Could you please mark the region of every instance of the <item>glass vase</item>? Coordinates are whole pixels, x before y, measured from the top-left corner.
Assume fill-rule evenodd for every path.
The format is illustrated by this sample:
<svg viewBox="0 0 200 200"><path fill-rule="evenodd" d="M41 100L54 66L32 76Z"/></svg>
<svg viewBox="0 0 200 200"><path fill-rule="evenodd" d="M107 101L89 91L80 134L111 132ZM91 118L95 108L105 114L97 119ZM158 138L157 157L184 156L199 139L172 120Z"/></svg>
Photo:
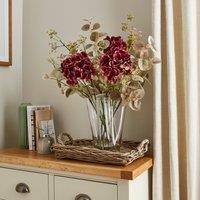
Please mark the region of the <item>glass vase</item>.
<svg viewBox="0 0 200 200"><path fill-rule="evenodd" d="M87 101L87 105L89 117L94 145L94 147L101 149L112 150L119 150L122 141L123 125L124 120L125 106L123 106L120 100L112 100L111 98L104 95L97 95L92 99L88 99Z"/></svg>

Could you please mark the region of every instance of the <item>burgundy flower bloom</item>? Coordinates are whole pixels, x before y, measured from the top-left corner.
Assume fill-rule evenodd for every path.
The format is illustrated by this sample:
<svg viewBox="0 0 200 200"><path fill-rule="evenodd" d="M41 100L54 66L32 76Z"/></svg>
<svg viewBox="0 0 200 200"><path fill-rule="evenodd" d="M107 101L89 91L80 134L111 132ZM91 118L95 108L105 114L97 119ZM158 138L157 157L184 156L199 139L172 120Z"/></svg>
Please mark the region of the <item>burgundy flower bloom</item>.
<svg viewBox="0 0 200 200"><path fill-rule="evenodd" d="M110 43L109 47L104 50L104 53L113 52L120 49L126 50L127 49L127 45L126 44L120 36L114 36L110 37L108 35L105 39L106 41L107 39Z"/></svg>
<svg viewBox="0 0 200 200"><path fill-rule="evenodd" d="M61 64L61 70L67 80L67 84L68 84L71 86L78 84L78 79L85 80L90 80L92 75L95 75L96 72L93 64L86 53L84 52L80 52L82 53L77 53L65 59Z"/></svg>
<svg viewBox="0 0 200 200"><path fill-rule="evenodd" d="M120 75L123 74L125 75L129 73L132 68L132 64L131 60L130 55L126 50L120 49L113 52L110 51L102 55L102 56L100 59L100 67L104 75L107 79L107 80L112 82L115 83Z"/></svg>

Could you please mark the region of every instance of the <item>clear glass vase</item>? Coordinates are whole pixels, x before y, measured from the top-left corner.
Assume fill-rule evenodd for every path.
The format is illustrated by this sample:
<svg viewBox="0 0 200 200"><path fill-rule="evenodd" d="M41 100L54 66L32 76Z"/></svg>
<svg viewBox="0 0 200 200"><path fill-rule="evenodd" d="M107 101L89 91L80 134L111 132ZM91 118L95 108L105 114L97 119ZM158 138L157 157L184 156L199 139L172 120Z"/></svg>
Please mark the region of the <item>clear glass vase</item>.
<svg viewBox="0 0 200 200"><path fill-rule="evenodd" d="M123 127L125 108L126 107L121 104L121 101L117 100L112 100L111 98L104 95L97 95L95 98L87 100L87 105L90 122L91 128L94 144L95 147L100 149L117 150L120 148L122 139Z"/></svg>

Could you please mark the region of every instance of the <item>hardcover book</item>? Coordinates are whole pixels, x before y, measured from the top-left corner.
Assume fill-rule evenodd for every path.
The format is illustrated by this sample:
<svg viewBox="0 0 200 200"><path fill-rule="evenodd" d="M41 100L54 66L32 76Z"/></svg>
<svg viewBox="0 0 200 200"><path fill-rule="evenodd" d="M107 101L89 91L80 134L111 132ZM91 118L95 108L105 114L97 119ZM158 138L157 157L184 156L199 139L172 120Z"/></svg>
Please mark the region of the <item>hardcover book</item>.
<svg viewBox="0 0 200 200"><path fill-rule="evenodd" d="M27 106L33 105L30 103L22 103L19 107L19 144L21 148L23 148L28 149L29 147L28 139L28 135L27 118Z"/></svg>
<svg viewBox="0 0 200 200"><path fill-rule="evenodd" d="M36 150L36 132L35 115L35 111L40 110L50 110L50 105L38 105L36 106L27 106L27 118L28 132L29 148L29 150Z"/></svg>
<svg viewBox="0 0 200 200"><path fill-rule="evenodd" d="M35 111L35 116L36 132L36 147L38 142L39 138L44 136L44 134L49 135L53 140L55 144L56 137L55 136L55 131L53 117L53 110L52 109L48 110L39 110Z"/></svg>

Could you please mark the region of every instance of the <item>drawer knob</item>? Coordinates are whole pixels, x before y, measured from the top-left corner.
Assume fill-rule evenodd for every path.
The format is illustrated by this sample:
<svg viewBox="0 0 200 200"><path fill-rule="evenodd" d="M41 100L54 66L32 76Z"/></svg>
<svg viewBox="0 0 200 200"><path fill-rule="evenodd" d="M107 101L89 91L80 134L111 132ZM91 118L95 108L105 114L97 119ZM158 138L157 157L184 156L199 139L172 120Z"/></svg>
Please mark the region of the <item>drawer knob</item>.
<svg viewBox="0 0 200 200"><path fill-rule="evenodd" d="M91 200L91 199L88 195L84 194L80 194L76 196L75 200Z"/></svg>
<svg viewBox="0 0 200 200"><path fill-rule="evenodd" d="M16 192L25 194L26 193L30 193L30 190L28 185L24 183L21 183L17 184L15 188Z"/></svg>

